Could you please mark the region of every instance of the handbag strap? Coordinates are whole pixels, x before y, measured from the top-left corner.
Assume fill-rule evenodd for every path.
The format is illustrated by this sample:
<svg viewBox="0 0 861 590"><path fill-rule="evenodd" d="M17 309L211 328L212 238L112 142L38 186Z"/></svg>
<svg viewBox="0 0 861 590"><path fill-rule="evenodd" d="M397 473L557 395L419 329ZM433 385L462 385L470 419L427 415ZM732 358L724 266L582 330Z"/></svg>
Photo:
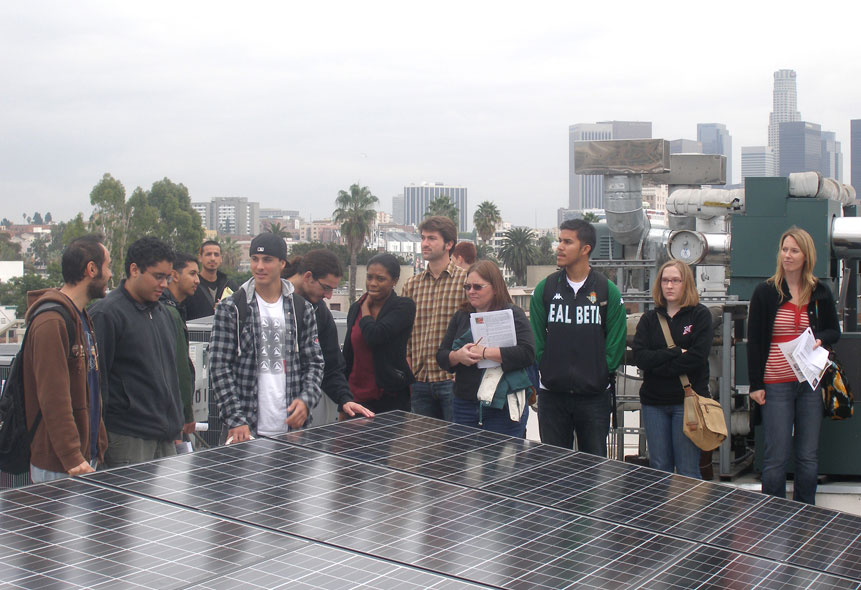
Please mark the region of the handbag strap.
<svg viewBox="0 0 861 590"><path fill-rule="evenodd" d="M657 312L659 322L668 348L671 349L676 348L676 344L675 344L671 334L667 320L661 313ZM684 390L686 397L696 395L696 394L692 389L690 382L686 374L683 373L679 375L680 380Z"/></svg>

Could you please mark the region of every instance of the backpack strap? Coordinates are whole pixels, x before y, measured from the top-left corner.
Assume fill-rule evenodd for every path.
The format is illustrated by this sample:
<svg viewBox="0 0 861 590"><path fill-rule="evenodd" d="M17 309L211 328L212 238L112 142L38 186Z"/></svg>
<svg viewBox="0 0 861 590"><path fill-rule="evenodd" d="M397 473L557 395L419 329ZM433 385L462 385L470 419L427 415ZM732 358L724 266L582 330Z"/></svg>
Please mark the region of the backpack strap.
<svg viewBox="0 0 861 590"><path fill-rule="evenodd" d="M292 294L294 310L294 315L296 319L297 335L297 345L300 338L305 333L305 320L304 315L306 299L294 291Z"/></svg>

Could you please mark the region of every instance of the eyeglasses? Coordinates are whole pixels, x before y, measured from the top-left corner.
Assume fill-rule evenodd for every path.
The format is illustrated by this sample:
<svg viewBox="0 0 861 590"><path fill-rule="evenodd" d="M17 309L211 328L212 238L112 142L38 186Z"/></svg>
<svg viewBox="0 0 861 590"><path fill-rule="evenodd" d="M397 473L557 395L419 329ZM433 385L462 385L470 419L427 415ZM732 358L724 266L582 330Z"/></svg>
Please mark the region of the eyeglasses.
<svg viewBox="0 0 861 590"><path fill-rule="evenodd" d="M334 291L336 287L331 286L324 283L318 279L313 279L317 282L325 293L330 293Z"/></svg>
<svg viewBox="0 0 861 590"><path fill-rule="evenodd" d="M147 271L145 274L149 274L155 279L158 284L163 282L170 283L171 275L164 273L151 273Z"/></svg>
<svg viewBox="0 0 861 590"><path fill-rule="evenodd" d="M488 284L477 284L479 283L472 284L468 283L464 283L463 287L464 291L468 292L471 290L480 291L485 288L491 286Z"/></svg>
<svg viewBox="0 0 861 590"><path fill-rule="evenodd" d="M678 278L662 278L661 280L661 284L666 285L678 285L682 283L682 279Z"/></svg>

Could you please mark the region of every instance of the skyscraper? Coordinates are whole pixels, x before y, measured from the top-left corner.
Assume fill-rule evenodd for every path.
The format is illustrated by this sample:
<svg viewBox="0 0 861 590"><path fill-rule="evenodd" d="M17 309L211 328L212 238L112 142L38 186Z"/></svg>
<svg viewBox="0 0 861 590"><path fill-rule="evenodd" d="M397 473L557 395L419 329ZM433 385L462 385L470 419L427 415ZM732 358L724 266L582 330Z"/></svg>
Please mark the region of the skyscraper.
<svg viewBox="0 0 861 590"><path fill-rule="evenodd" d="M841 142L837 141L835 132L827 131L821 132L821 168L820 172L826 177L835 179L840 183L843 179L843 158L841 148Z"/></svg>
<svg viewBox="0 0 861 590"><path fill-rule="evenodd" d="M851 184L855 189L857 194L861 196L861 119L851 120L850 149Z"/></svg>
<svg viewBox="0 0 861 590"><path fill-rule="evenodd" d="M404 195L402 194L392 197L392 216L394 224L403 225L405 222L405 202Z"/></svg>
<svg viewBox="0 0 861 590"><path fill-rule="evenodd" d="M699 141L683 139L670 140L670 154L685 154L696 153L703 154L703 144Z"/></svg>
<svg viewBox="0 0 861 590"><path fill-rule="evenodd" d="M780 145L779 150L781 156L779 160L779 175L784 177L795 172L806 172L813 171L822 172L822 132L819 124L802 121L780 123L779 128Z"/></svg>
<svg viewBox="0 0 861 590"><path fill-rule="evenodd" d="M769 146L742 146L741 151L742 181L749 177L770 177L777 176L774 159L774 149Z"/></svg>
<svg viewBox="0 0 861 590"><path fill-rule="evenodd" d="M448 196L458 209L458 231L465 232L467 225L467 187L447 185L443 183L430 183L426 182L418 185L414 184L404 187L404 223L418 225L424 217L430 202L440 196Z"/></svg>
<svg viewBox="0 0 861 590"><path fill-rule="evenodd" d="M733 184L732 165L732 139L725 125L716 123L701 123L697 125L697 139L702 145L702 154L719 154L726 156L726 180L727 184Z"/></svg>
<svg viewBox="0 0 861 590"><path fill-rule="evenodd" d="M776 170L781 170L780 159L780 123L801 121L801 116L797 108L796 71L784 69L774 72L773 108L769 118L768 137L768 145L774 149L775 164Z"/></svg>
<svg viewBox="0 0 861 590"><path fill-rule="evenodd" d="M569 126L569 209L577 210L603 208L603 175L581 175L575 174L574 148L575 142L582 141L620 139L650 139L652 132L652 122L630 121L605 121L596 123L582 123Z"/></svg>

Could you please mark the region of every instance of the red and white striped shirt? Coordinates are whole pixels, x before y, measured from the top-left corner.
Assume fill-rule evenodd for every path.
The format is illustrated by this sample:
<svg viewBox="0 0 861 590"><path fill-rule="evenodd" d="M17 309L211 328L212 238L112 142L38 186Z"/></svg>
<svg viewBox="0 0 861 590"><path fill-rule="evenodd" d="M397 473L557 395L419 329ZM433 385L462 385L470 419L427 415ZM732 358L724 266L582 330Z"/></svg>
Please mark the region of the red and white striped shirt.
<svg viewBox="0 0 861 590"><path fill-rule="evenodd" d="M779 383L792 382L798 380L777 344L788 342L796 338L810 326L807 313L807 305L799 307L789 301L779 307L775 317L769 353L764 374L764 383Z"/></svg>

